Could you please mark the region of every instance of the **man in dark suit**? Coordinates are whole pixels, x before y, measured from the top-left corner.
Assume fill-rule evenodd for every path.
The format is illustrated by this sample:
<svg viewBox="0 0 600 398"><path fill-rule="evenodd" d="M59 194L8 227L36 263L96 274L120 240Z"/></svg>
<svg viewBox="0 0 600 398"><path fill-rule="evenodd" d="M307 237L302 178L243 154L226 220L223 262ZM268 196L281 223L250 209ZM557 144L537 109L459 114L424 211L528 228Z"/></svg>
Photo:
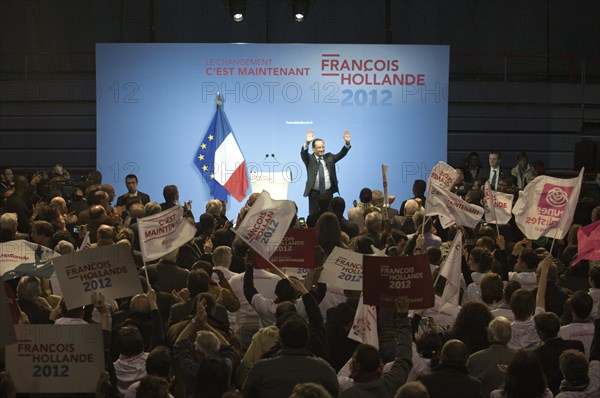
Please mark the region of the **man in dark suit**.
<svg viewBox="0 0 600 398"><path fill-rule="evenodd" d="M136 203L140 203L144 205L150 201L149 195L138 190L138 180L137 176L133 174L126 175L125 181L128 192L125 194L118 197L116 207L125 205L128 209L131 204Z"/></svg>
<svg viewBox="0 0 600 398"><path fill-rule="evenodd" d="M482 386L479 380L468 373L466 366L468 352L464 343L459 340L450 340L444 344L441 352L440 363L431 373L420 376L419 379L427 389L431 398L453 397L476 398L482 398Z"/></svg>
<svg viewBox="0 0 600 398"><path fill-rule="evenodd" d="M500 178L505 177L511 174L501 167L501 155L499 151L492 150L489 154L489 167L484 170L483 175L484 179L490 182L491 190L498 190L498 185Z"/></svg>
<svg viewBox="0 0 600 398"><path fill-rule="evenodd" d="M584 347L581 341L571 340L565 340L557 336L560 329L560 320L557 315L552 312L545 312L534 316L536 330L543 344L534 350L539 359L547 379L548 387L556 396L560 391L560 386L563 376L560 370L559 359L562 352L568 349L575 349L584 353Z"/></svg>
<svg viewBox="0 0 600 398"><path fill-rule="evenodd" d="M333 194L339 192L338 183L335 167L335 163L345 157L351 147L350 142L350 134L348 130L344 131L344 138L345 144L339 153L335 154L329 153L325 153L325 145L323 139L315 138L312 130L308 130L306 137L306 141L301 150L301 157L307 169L307 180L304 193L304 196L309 198L309 215L318 212L317 200L320 193L327 192ZM309 156L308 149L308 144L312 141L313 154Z"/></svg>

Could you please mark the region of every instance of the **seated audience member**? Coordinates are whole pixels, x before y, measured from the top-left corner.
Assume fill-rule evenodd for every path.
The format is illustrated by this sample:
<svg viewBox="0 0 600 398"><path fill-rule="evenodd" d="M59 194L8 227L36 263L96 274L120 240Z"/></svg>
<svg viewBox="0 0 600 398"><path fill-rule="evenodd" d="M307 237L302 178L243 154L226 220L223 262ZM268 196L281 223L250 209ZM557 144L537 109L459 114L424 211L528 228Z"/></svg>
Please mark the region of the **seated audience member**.
<svg viewBox="0 0 600 398"><path fill-rule="evenodd" d="M289 398L332 398L332 395L322 386L318 384L314 383L298 383L294 388Z"/></svg>
<svg viewBox="0 0 600 398"><path fill-rule="evenodd" d="M189 271L179 266L176 262L177 261L178 249L176 249L161 258L157 264L149 265L148 269L154 269L158 272L156 283L156 287L159 291L166 292L178 291L185 287L189 273Z"/></svg>
<svg viewBox="0 0 600 398"><path fill-rule="evenodd" d="M467 356L480 350L488 348L489 344L487 336L487 330L489 324L493 318L490 311L485 304L479 301L474 301L463 305L449 334L452 338L460 340L464 343L467 348Z"/></svg>
<svg viewBox="0 0 600 398"><path fill-rule="evenodd" d="M16 213L3 213L0 218L0 243L8 242L9 241L22 239L29 240L29 235L22 233L18 232L17 229L18 222Z"/></svg>
<svg viewBox="0 0 600 398"><path fill-rule="evenodd" d="M527 248L523 248L520 253L515 268L515 272L509 272L509 282L514 280L520 283L521 287L531 291L537 287L536 270L539 262L538 257L535 251Z"/></svg>
<svg viewBox="0 0 600 398"><path fill-rule="evenodd" d="M146 367L147 377L152 376L163 379L165 382L169 383L172 375L173 374L172 361L170 350L164 346L158 346L149 353L146 360ZM124 398L135 398L139 388L142 379L131 384L124 394ZM172 394L167 394L168 398L173 398ZM144 394L144 388L139 393ZM167 384L167 392L168 388L169 384Z"/></svg>
<svg viewBox="0 0 600 398"><path fill-rule="evenodd" d="M468 355L468 350L464 343L459 340L449 340L444 345L441 352L440 363L430 374L421 376L419 380L427 389L430 398L456 397L473 398L481 398L481 394L482 386L479 380L468 373L466 366Z"/></svg>
<svg viewBox="0 0 600 398"><path fill-rule="evenodd" d="M547 387L546 380L540 363L537 357L532 351L522 350L517 352L506 370L504 386L500 389L495 390L491 392L490 398L528 397L529 398L552 398L553 394Z"/></svg>
<svg viewBox="0 0 600 398"><path fill-rule="evenodd" d="M221 397L223 393L230 390L230 381L233 365L234 349L221 332L211 326L208 322L208 315L204 299L199 299L196 305L196 314L179 335L173 348L176 362L184 378L185 384L185 396L214 397Z"/></svg>
<svg viewBox="0 0 600 398"><path fill-rule="evenodd" d="M345 232L348 236L350 240L359 234L359 226L354 222L345 218L344 218L343 214L345 209L345 202L343 198L339 197L334 197L330 202L330 211L336 215L340 224L341 231Z"/></svg>
<svg viewBox="0 0 600 398"><path fill-rule="evenodd" d="M406 381L415 381L422 375L431 373L431 370L437 366L439 362L439 357L443 344L441 337L435 325L431 330L422 334L412 346L413 350L412 361L412 367Z"/></svg>
<svg viewBox="0 0 600 398"><path fill-rule="evenodd" d="M546 285L549 268L553 261L552 257L549 255L541 261L539 267L541 270L537 292L535 299L530 291L524 289L520 289L515 292L511 299L511 309L516 320L511 324L512 332L512 336L508 346L513 349L517 350L522 349L532 349L538 344L539 340L532 317L536 313L544 312L545 302Z"/></svg>
<svg viewBox="0 0 600 398"><path fill-rule="evenodd" d="M510 303L512 296L514 292L521 288L519 282L515 281L510 281L504 286L503 295L503 300L501 304L495 309L491 311L492 315L495 317L502 316L506 318L511 322L515 321L514 320L514 315L510 307Z"/></svg>
<svg viewBox="0 0 600 398"><path fill-rule="evenodd" d="M562 378L562 376L559 365L559 357L562 352L568 349L575 349L584 352L583 344L579 341L571 340L565 340L558 336L560 328L560 321L557 315L548 311L534 316L536 330L543 344L534 349L539 359L547 379L549 389L555 394L559 393L559 388Z"/></svg>
<svg viewBox="0 0 600 398"><path fill-rule="evenodd" d="M478 247L473 247L469 256L468 264L471 271L471 276L474 282L467 286L467 290L463 300L463 304L473 301L481 301L481 288L480 286L481 280L485 274L491 272L493 258L490 252L486 248Z"/></svg>
<svg viewBox="0 0 600 398"><path fill-rule="evenodd" d="M480 380L482 384L482 389L483 397L488 397L492 390L500 388L504 382L504 374L501 369L509 364L512 360L516 352L506 346L511 337L511 326L509 321L503 317L498 317L490 322L488 330L488 340L490 344L489 348L477 352L469 356L466 365L470 375Z"/></svg>
<svg viewBox="0 0 600 398"><path fill-rule="evenodd" d="M396 307L395 315L396 355L391 369L382 375L383 363L377 348L367 344L360 344L353 355L350 363L351 377L355 384L340 393L339 398L370 398L389 397L406 381L412 365L411 361L412 355L411 329L408 318L408 304L407 300L402 300Z"/></svg>
<svg viewBox="0 0 600 398"><path fill-rule="evenodd" d="M414 382L409 382L399 388L393 398L429 398L429 396L426 387L422 383L417 381L412 381Z"/></svg>
<svg viewBox="0 0 600 398"><path fill-rule="evenodd" d="M559 357L560 369L564 378L560 386L560 392L555 398L588 398L600 396L600 357L587 361L584 354L576 350L569 349L563 352Z"/></svg>
<svg viewBox="0 0 600 398"><path fill-rule="evenodd" d="M511 175L515 178L516 182L516 186L518 190L522 190L535 176L534 168L528 163L528 156L526 152L522 152L517 155L517 163L511 170Z"/></svg>
<svg viewBox="0 0 600 398"><path fill-rule="evenodd" d="M244 277L244 294L246 299L251 305L259 316L259 325L263 327L274 324L277 317L275 317L277 305L282 302L287 301L294 303L297 312L302 318L306 318L306 312L304 308L304 304L301 300L297 300L298 296L298 292L294 288L289 279L282 279L278 281L275 290L276 299L271 299L260 294L254 286L254 277L253 279L254 267L248 264Z"/></svg>
<svg viewBox="0 0 600 398"><path fill-rule="evenodd" d="M25 313L32 324L38 324L53 323L59 313L59 307L53 310L46 301L40 297L41 293L41 283L39 278L32 276L25 276L20 279L16 289L17 303L21 311Z"/></svg>
<svg viewBox="0 0 600 398"><path fill-rule="evenodd" d="M114 363L114 367L117 380L117 389L122 396L130 386L130 385L139 380L146 375L146 360L148 356L148 352L144 352L144 343L141 335L138 329L134 326L124 326L118 332L116 338L116 343L118 347L119 356L118 360Z"/></svg>
<svg viewBox="0 0 600 398"><path fill-rule="evenodd" d="M591 310L593 305L593 301L590 295L584 291L576 291L567 302L572 316L572 322L569 324L561 327L558 335L565 340L577 340L583 343L586 356L589 360L590 351L595 328L590 317Z"/></svg>
<svg viewBox="0 0 600 398"><path fill-rule="evenodd" d="M503 283L499 275L491 272L483 276L480 285L482 300L488 307L491 311L499 307L501 304L503 296Z"/></svg>
<svg viewBox="0 0 600 398"><path fill-rule="evenodd" d="M279 329L279 338L282 348L276 356L258 361L250 371L245 381L242 391L246 398L275 398L288 397L297 383L312 382L322 385L333 397L337 396L339 387L336 374L329 364L322 359L314 357L306 348L309 338L309 327L303 319L295 315L284 322Z"/></svg>
<svg viewBox="0 0 600 398"><path fill-rule="evenodd" d="M191 315L194 301L195 301L197 296L201 293L208 292L209 284L209 276L203 269L195 269L189 273L186 286L190 296L183 301L172 305L170 311L170 317L168 323L168 327L183 320Z"/></svg>
<svg viewBox="0 0 600 398"><path fill-rule="evenodd" d="M169 391L170 387L168 381L163 378L157 376L151 375L146 375L140 379L137 383L136 393L132 397L141 398L168 398L172 397Z"/></svg>
<svg viewBox="0 0 600 398"><path fill-rule="evenodd" d="M356 204L356 201L354 201L355 207L348 210L348 219L356 223L359 227L359 231L363 230L365 226L364 221L364 210L371 206L372 196L372 191L368 188L363 188L360 192L359 197L360 203Z"/></svg>

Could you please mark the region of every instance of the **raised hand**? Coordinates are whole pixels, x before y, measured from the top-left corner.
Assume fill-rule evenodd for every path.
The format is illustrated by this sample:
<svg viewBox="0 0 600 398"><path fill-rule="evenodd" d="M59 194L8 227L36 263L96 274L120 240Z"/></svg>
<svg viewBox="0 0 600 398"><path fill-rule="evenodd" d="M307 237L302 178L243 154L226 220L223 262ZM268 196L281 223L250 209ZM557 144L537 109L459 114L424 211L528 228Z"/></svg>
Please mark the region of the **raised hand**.
<svg viewBox="0 0 600 398"><path fill-rule="evenodd" d="M308 130L306 136L306 142L307 144L311 142L314 138L314 134L312 130Z"/></svg>
<svg viewBox="0 0 600 398"><path fill-rule="evenodd" d="M345 130L344 133L343 138L344 136L344 140L348 145L350 142L350 132L347 130Z"/></svg>

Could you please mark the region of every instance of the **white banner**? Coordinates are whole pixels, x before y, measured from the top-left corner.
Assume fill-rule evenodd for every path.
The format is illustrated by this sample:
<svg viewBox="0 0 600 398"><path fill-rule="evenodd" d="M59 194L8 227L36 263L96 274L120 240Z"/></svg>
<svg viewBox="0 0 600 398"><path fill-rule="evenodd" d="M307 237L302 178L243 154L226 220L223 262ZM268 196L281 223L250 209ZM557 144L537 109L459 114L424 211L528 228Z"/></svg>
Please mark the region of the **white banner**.
<svg viewBox="0 0 600 398"><path fill-rule="evenodd" d="M96 291L103 293L107 301L124 297L129 297L143 292L131 251L126 245L111 245L109 246L102 246L64 255L53 261L56 274L64 299L68 309L79 307L91 303L91 292Z"/></svg>
<svg viewBox="0 0 600 398"><path fill-rule="evenodd" d="M194 238L197 229L183 217L184 212L182 206L176 206L151 216L139 218L137 224L141 250L144 261L151 261L162 257L180 247Z"/></svg>
<svg viewBox="0 0 600 398"><path fill-rule="evenodd" d="M449 191L450 191L458 177L458 172L451 166L444 162L440 161L434 166L431 172L428 181L428 190L430 190L432 186L440 187Z"/></svg>
<svg viewBox="0 0 600 398"><path fill-rule="evenodd" d="M441 298L440 309L445 303L450 303L455 305L459 305L460 280L461 274L461 267L463 251L463 240L462 233L459 229L453 241L449 254L444 262L440 271L440 275L446 279L445 287Z"/></svg>
<svg viewBox="0 0 600 398"><path fill-rule="evenodd" d="M362 286L363 270L362 266L363 262L363 255L343 248L335 247L324 263L323 270L320 275L319 282L334 286L342 289L353 290L362 290Z"/></svg>
<svg viewBox="0 0 600 398"><path fill-rule="evenodd" d="M64 325L60 326L35 324L15 325L18 343L6 346L6 370L11 373L17 393L94 393L98 379L104 368L103 334L99 325Z"/></svg>
<svg viewBox="0 0 600 398"><path fill-rule="evenodd" d="M442 227L446 228L454 223L465 226L470 228L474 228L482 218L484 211L480 206L473 205L468 203L456 195L442 188L431 185L429 195L426 202L425 209L426 216L437 215L445 218L440 218L442 222Z"/></svg>
<svg viewBox="0 0 600 398"><path fill-rule="evenodd" d="M379 348L377 321L377 310L375 306L367 305L364 304L362 294L361 294L355 315L352 327L347 337L363 344L368 344L377 348Z"/></svg>
<svg viewBox="0 0 600 398"><path fill-rule="evenodd" d="M489 223L499 224L501 225L508 224L512 216L512 207L514 195L495 191L492 190L489 181L486 181L484 188L485 221Z"/></svg>
<svg viewBox="0 0 600 398"><path fill-rule="evenodd" d="M534 240L542 236L562 239L567 233L571 225L579 197L584 171L582 167L578 177L570 179L562 179L546 176L539 176L530 182L521 193L512 211L515 216L516 224L526 237Z"/></svg>
<svg viewBox="0 0 600 398"><path fill-rule="evenodd" d="M264 258L268 260L278 248L282 240L286 234L292 220L296 213L296 208L293 201L285 200L273 200L267 191L262 191L246 215L238 228L233 232L238 236L260 255Z"/></svg>
<svg viewBox="0 0 600 398"><path fill-rule="evenodd" d="M3 243L0 243L0 274L3 280L8 280L25 275L29 275L48 278L52 275L53 269L50 260L61 255L48 248L34 243L23 240L16 240Z"/></svg>

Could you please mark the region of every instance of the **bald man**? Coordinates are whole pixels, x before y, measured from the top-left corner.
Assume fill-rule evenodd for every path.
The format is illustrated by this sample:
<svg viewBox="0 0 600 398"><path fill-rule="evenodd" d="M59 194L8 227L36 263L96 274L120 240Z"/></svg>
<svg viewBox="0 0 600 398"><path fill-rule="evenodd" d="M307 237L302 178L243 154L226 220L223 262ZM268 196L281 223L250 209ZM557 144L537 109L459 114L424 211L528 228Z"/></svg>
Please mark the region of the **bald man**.
<svg viewBox="0 0 600 398"><path fill-rule="evenodd" d="M468 354L467 348L462 341L453 339L445 343L442 349L440 360L440 364L429 374L420 376L419 379L427 389L430 398L453 398L457 397L466 398L482 398L482 386L480 381L474 377L470 376L467 370L466 365Z"/></svg>

